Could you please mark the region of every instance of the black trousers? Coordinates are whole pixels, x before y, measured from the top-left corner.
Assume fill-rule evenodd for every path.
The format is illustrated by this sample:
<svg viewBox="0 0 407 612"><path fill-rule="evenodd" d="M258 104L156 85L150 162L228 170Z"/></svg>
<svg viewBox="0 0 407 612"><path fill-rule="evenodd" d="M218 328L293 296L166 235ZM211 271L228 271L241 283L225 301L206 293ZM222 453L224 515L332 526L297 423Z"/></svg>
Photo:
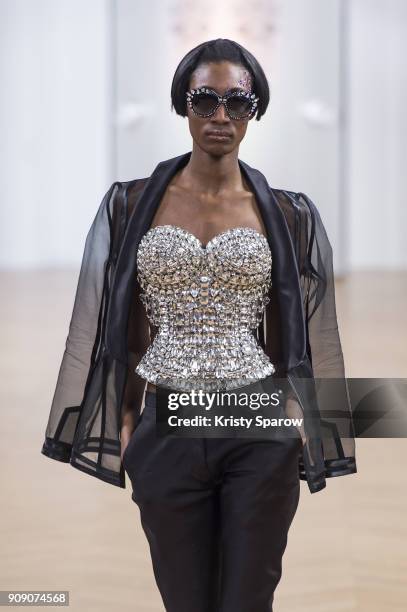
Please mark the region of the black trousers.
<svg viewBox="0 0 407 612"><path fill-rule="evenodd" d="M301 438L262 439L246 438L185 438L172 436L158 437L155 428L155 393L146 392L145 406L124 454L123 463L132 483L132 499L139 507L142 526L149 543L155 579L167 612L272 612L274 592L282 574L282 559L287 543L287 535L298 505L300 492L298 457L301 447Z"/></svg>

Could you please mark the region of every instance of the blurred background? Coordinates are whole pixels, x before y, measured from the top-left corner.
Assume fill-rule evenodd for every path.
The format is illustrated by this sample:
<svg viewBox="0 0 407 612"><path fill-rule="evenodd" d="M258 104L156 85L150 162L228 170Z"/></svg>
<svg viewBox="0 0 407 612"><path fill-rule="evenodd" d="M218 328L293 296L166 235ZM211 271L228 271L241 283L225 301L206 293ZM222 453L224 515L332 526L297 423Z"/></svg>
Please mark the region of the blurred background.
<svg viewBox="0 0 407 612"><path fill-rule="evenodd" d="M216 37L233 38L257 56L269 80L272 101L261 122L251 121L238 157L260 170L274 187L306 192L317 204L334 250L338 319L348 377L407 377L407 172L407 3L403 0L91 0L0 0L1 85L0 120L2 138L0 176L1 380L0 416L3 434L0 481L2 499L0 589L69 589L72 610L105 612L116 605L124 611L164 611L154 580L148 547L140 525L138 507L130 500L130 482L125 492L42 456L40 452L71 313L85 237L103 196L113 181L148 177L159 162L192 149L187 121L170 110L170 84L179 61L193 46ZM401 518L407 509L404 439L358 439L357 448L358 474L329 480L325 490L312 496L303 482L299 509L290 530L282 577L275 599L278 612L403 611L407 608L405 525Z"/></svg>

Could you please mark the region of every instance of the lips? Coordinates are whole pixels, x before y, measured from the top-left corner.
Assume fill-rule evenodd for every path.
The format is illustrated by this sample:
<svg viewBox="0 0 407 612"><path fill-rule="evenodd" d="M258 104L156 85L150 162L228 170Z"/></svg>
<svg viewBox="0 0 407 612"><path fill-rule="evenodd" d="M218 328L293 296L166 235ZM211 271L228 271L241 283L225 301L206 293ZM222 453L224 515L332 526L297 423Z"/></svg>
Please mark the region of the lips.
<svg viewBox="0 0 407 612"><path fill-rule="evenodd" d="M231 138L232 134L229 132L224 131L220 130L211 130L207 132L206 131L206 135L211 138L222 139L227 139Z"/></svg>
<svg viewBox="0 0 407 612"><path fill-rule="evenodd" d="M207 134L210 135L227 136L231 136L231 132L223 130L209 130L208 129Z"/></svg>

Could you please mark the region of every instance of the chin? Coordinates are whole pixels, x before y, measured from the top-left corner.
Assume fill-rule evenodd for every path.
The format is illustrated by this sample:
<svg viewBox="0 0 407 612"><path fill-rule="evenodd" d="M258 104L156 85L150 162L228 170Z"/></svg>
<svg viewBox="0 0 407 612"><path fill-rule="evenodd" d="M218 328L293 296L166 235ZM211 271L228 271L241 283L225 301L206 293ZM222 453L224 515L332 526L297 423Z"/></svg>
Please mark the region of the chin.
<svg viewBox="0 0 407 612"><path fill-rule="evenodd" d="M202 150L210 155L215 156L221 156L229 153L233 151L236 147L235 143L219 143L215 142L211 144L206 143L199 145Z"/></svg>

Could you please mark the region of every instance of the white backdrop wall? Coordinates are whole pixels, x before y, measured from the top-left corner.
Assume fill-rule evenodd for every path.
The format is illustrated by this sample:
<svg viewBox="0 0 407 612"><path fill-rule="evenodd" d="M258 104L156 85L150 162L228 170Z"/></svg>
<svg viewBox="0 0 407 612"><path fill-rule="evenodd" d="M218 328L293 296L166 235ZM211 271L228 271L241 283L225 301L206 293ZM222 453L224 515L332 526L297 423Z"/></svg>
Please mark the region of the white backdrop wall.
<svg viewBox="0 0 407 612"><path fill-rule="evenodd" d="M1 88L0 106L1 150L0 260L3 267L23 267L77 265L82 254L85 237L110 178L110 84L109 80L110 46L109 0L0 0Z"/></svg>
<svg viewBox="0 0 407 612"><path fill-rule="evenodd" d="M350 39L350 107L349 176L351 191L351 201L349 223L351 266L355 268L407 268L407 41L407 2L403 0L351 0Z"/></svg>
<svg viewBox="0 0 407 612"><path fill-rule="evenodd" d="M407 4L404 0L329 0L265 0L254 5L257 12L251 23L241 19L243 3L239 0L211 3L211 11L190 0L57 0L0 0L1 90L0 105L1 148L0 257L2 267L78 266L87 232L102 197L112 181L147 176L159 161L192 148L187 122L170 111L169 90L173 73L182 54L200 42L218 36L236 38L258 57L270 78L272 100L267 115L259 122L252 122L239 156L265 173L271 185L306 191L319 206L334 247L336 271L366 267L407 268L406 210L406 108ZM349 9L348 81L341 82L340 21L343 7ZM343 117L348 118L349 132L343 140ZM341 148L347 142L345 165L341 167ZM347 92L347 108L340 108Z"/></svg>
<svg viewBox="0 0 407 612"><path fill-rule="evenodd" d="M250 19L247 18L247 4L239 0L208 0L203 4L188 0L153 0L140 6L131 0L117 0L117 99L119 119L117 133L117 173L124 180L148 175L159 161L190 150L192 146L187 120L170 111L170 92L172 77L181 58L191 49L203 41L219 37L236 40L252 52L263 66L271 88L270 106L260 122L251 121L245 138L240 147L239 157L263 172L271 185L308 193L320 208L335 250L337 270L343 258L341 239L343 220L339 209L340 191L339 177L341 172L339 155L340 123L340 35L341 21L340 0L283 0L262 0L250 4Z"/></svg>

